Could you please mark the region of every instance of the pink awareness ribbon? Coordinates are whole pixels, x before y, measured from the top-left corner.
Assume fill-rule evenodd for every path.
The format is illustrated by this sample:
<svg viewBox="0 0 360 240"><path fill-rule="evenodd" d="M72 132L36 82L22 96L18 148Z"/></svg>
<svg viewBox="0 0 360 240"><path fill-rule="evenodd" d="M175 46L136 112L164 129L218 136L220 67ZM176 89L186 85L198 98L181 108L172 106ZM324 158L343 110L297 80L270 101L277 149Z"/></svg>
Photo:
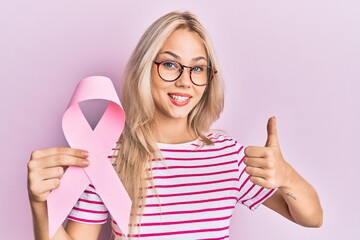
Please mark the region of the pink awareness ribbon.
<svg viewBox="0 0 360 240"><path fill-rule="evenodd" d="M121 134L125 123L125 116L120 102L113 85L110 79L102 76L95 76L86 78L78 83L68 107L63 116L62 126L64 134L70 146L73 148L88 150L90 154L88 158L90 162L89 166L85 168L75 167L69 166L62 178L60 187L51 192L47 200L49 224L49 235L52 238L78 200L81 195L91 182L94 185L98 194L104 203L114 220L115 220L125 236L127 236L129 220L132 202L107 156L110 152ZM91 127L82 112L79 103L83 101L99 99L110 101L105 111L94 130Z"/></svg>

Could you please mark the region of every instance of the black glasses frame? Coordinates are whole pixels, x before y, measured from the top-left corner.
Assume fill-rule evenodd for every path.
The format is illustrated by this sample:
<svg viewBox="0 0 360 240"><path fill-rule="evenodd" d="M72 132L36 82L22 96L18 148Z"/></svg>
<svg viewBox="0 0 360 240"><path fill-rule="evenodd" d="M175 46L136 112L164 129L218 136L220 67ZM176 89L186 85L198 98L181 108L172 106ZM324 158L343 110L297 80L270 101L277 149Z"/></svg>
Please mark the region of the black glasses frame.
<svg viewBox="0 0 360 240"><path fill-rule="evenodd" d="M207 82L204 84L199 84L195 83L192 79L192 73L193 69L197 67L197 66L192 67L184 65L176 61L171 61L167 60L165 61L154 61L154 65L155 63L157 66L157 70L159 77L163 80L167 82L173 82L179 79L184 71L185 68L189 68L190 70L190 79L193 84L197 86L204 86L208 84L213 78L214 76L217 72L217 70L205 65L207 68L208 73L209 73ZM173 62L179 64L181 68L180 71L180 73L178 77L172 80L169 80L165 79L161 76L159 68L162 63L164 63L165 62Z"/></svg>

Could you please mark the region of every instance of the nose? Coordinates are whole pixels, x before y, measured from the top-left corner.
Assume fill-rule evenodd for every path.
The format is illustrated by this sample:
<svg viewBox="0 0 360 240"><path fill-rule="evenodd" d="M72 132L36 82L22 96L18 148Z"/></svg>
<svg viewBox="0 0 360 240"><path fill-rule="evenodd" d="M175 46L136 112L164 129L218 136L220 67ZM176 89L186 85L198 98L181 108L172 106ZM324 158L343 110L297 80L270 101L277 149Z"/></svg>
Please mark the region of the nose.
<svg viewBox="0 0 360 240"><path fill-rule="evenodd" d="M189 67L184 66L184 68L182 72L180 77L175 81L175 85L179 87L184 87L188 88L190 87L192 83L191 78L191 71Z"/></svg>

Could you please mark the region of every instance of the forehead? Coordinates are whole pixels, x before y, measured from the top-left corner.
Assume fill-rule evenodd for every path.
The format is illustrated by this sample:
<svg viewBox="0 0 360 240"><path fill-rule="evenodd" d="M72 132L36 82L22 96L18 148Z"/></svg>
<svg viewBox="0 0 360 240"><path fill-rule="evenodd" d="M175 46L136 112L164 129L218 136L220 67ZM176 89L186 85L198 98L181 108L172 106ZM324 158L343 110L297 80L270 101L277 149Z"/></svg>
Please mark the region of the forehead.
<svg viewBox="0 0 360 240"><path fill-rule="evenodd" d="M190 60L196 58L202 57L206 59L207 55L207 51L206 50L205 45L201 37L195 32L185 29L179 29L172 33L167 39L164 43L159 53L162 54L169 51L174 53L182 59L186 60Z"/></svg>

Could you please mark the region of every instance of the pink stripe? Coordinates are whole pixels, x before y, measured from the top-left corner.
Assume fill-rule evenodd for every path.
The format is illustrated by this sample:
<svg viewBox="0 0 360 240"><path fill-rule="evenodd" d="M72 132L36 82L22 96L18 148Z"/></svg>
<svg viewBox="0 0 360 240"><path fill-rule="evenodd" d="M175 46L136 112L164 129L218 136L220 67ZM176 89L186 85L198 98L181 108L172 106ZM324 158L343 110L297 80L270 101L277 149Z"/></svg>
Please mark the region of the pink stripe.
<svg viewBox="0 0 360 240"><path fill-rule="evenodd" d="M241 191L245 184L249 181L250 177L249 175L247 178L242 184L239 189L239 193Z"/></svg>
<svg viewBox="0 0 360 240"><path fill-rule="evenodd" d="M233 141L236 139L228 139L216 140L214 139L218 139L217 138L213 138L211 139L210 137L210 140L214 140L215 140L215 141L211 141L215 144L218 143L222 143L228 141ZM192 144L193 146L197 147L201 147L204 145L196 144Z"/></svg>
<svg viewBox="0 0 360 240"><path fill-rule="evenodd" d="M240 180L242 176L246 169L246 167L245 167L240 174L239 179Z"/></svg>
<svg viewBox="0 0 360 240"><path fill-rule="evenodd" d="M210 138L210 139L213 143L214 144L220 143L227 142L235 141L237 144L237 141L236 140L232 138L228 138L219 140L217 140L219 137L215 138ZM201 147L204 145L195 144L191 144L194 145L196 147Z"/></svg>
<svg viewBox="0 0 360 240"><path fill-rule="evenodd" d="M180 193L170 194L166 194L150 195L146 196L149 198L154 197L167 197L184 196L192 195L203 194L217 192L225 191L229 191L234 190L232 191L237 191L240 189L236 188L222 188L220 189L216 189L203 191L193 192Z"/></svg>
<svg viewBox="0 0 360 240"><path fill-rule="evenodd" d="M232 209L235 207L233 206L226 206L228 207L214 208L207 208L195 210L181 211L164 212L152 213L144 213L143 216L152 216L167 215L171 215L176 214L174 215L181 214L188 214L192 213L207 212L221 211L222 210Z"/></svg>
<svg viewBox="0 0 360 240"><path fill-rule="evenodd" d="M213 181L202 182L190 183L179 184L167 185L157 185L148 187L148 189L159 188L170 188L181 187L190 186L205 185L218 183L227 182L235 181L239 181L239 179L235 178L227 178L229 179L225 179Z"/></svg>
<svg viewBox="0 0 360 240"><path fill-rule="evenodd" d="M199 239L200 240L220 240L229 239L229 235L228 235L221 237L217 238L213 238Z"/></svg>
<svg viewBox="0 0 360 240"><path fill-rule="evenodd" d="M214 145L216 143L222 143L228 141L234 141L235 140L237 142L235 139L229 138L227 138L225 139L213 141Z"/></svg>
<svg viewBox="0 0 360 240"><path fill-rule="evenodd" d="M230 164L237 162L237 160L234 160L230 161L224 162L212 164L197 165L193 166L173 166L157 167L153 167L152 170L162 170L173 169L177 169L190 168L188 169L197 168L203 168L217 166L225 165Z"/></svg>
<svg viewBox="0 0 360 240"><path fill-rule="evenodd" d="M84 193L91 194L97 194L95 192L87 190L85 190Z"/></svg>
<svg viewBox="0 0 360 240"><path fill-rule="evenodd" d="M245 156L243 156L243 158L239 161L238 166L239 167L244 160Z"/></svg>
<svg viewBox="0 0 360 240"><path fill-rule="evenodd" d="M206 222L219 221L223 220L230 219L232 215L223 217L215 218L210 218L200 219L190 220L182 221L164 222L159 222L149 223L133 224L136 226L152 226L167 225L171 225L184 224L193 223Z"/></svg>
<svg viewBox="0 0 360 240"><path fill-rule="evenodd" d="M76 221L82 222L85 223L100 223L98 224L104 223L108 220L107 219L97 220L93 220L80 218L74 217L70 215L69 214L68 219L70 219Z"/></svg>
<svg viewBox="0 0 360 240"><path fill-rule="evenodd" d="M208 199L200 200L189 201L175 202L168 203L156 204L146 204L145 207L156 207L178 205L195 204L209 202L219 201L230 200L236 200L237 202L237 198L235 197L223 197L221 198Z"/></svg>
<svg viewBox="0 0 360 240"><path fill-rule="evenodd" d="M248 199L243 200L242 202L243 204L247 202L248 201L250 201L258 196L262 191L263 190L265 189L263 187L259 189L254 195L255 196L253 196Z"/></svg>
<svg viewBox="0 0 360 240"><path fill-rule="evenodd" d="M242 146L241 145L237 152L238 155L240 152L244 147Z"/></svg>
<svg viewBox="0 0 360 240"><path fill-rule="evenodd" d="M253 184L240 198L239 196L239 200L243 199L255 186L255 184ZM241 202L243 203L246 201Z"/></svg>
<svg viewBox="0 0 360 240"><path fill-rule="evenodd" d="M165 157L165 160L184 161L202 160L207 160L217 158L225 157L238 154L238 151L234 151L229 153L218 155L205 157L195 158L173 158ZM154 159L151 161L158 161L162 159L160 159Z"/></svg>
<svg viewBox="0 0 360 240"><path fill-rule="evenodd" d="M104 205L103 202L99 201L94 201L81 198L77 201L79 201L89 203L95 204Z"/></svg>
<svg viewBox="0 0 360 240"><path fill-rule="evenodd" d="M265 199L276 190L274 189L273 189L270 191L263 197L256 202L249 206L251 207L248 208L252 209L258 204L264 200Z"/></svg>
<svg viewBox="0 0 360 240"><path fill-rule="evenodd" d="M191 177L208 176L222 174L233 172L238 172L238 169L232 169L230 170L222 171L206 173L192 174L181 174L177 175L163 176L154 176L153 179L163 179L174 178Z"/></svg>
<svg viewBox="0 0 360 240"><path fill-rule="evenodd" d="M171 235L186 234L195 233L208 232L212 232L221 231L229 229L229 226L225 226L227 227L218 228L202 229L193 230L177 231L172 232L154 233L144 234L140 234L128 235L131 237L151 237L160 236Z"/></svg>
<svg viewBox="0 0 360 240"><path fill-rule="evenodd" d="M121 233L117 231L113 228L112 229L112 230L115 235L124 237L125 236ZM115 222L115 224L116 224L116 223Z"/></svg>
<svg viewBox="0 0 360 240"><path fill-rule="evenodd" d="M223 150L229 148L236 146L237 142L233 143L235 144L225 146L220 148L204 149L184 150L186 149L159 149L163 152L189 152L193 153L202 152L211 152Z"/></svg>
<svg viewBox="0 0 360 240"><path fill-rule="evenodd" d="M211 140L215 140L220 138L223 137L222 141L223 140L225 140L229 139L230 141L235 140L231 137L220 134L211 134L213 135L209 135L208 138ZM211 137L212 136L214 137Z"/></svg>
<svg viewBox="0 0 360 240"><path fill-rule="evenodd" d="M75 207L73 207L73 210L77 210L78 211L91 213L100 214L106 214L109 212L107 211L99 211L86 209Z"/></svg>

